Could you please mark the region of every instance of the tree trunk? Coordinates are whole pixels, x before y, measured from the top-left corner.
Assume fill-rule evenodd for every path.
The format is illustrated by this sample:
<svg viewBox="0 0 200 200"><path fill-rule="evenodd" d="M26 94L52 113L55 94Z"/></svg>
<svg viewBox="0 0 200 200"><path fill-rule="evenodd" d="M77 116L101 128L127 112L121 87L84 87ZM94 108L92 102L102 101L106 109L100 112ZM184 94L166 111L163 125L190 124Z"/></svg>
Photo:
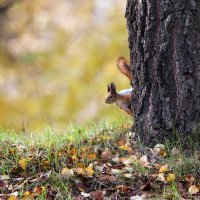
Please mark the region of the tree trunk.
<svg viewBox="0 0 200 200"><path fill-rule="evenodd" d="M132 97L132 107L134 114L134 131L138 133L143 143L151 146L158 142L172 138L174 129L186 139L200 122L200 0L128 0L127 5L126 14L129 37L130 60L133 78L132 83L134 90ZM199 143L200 135L198 131L198 138L196 138Z"/></svg>

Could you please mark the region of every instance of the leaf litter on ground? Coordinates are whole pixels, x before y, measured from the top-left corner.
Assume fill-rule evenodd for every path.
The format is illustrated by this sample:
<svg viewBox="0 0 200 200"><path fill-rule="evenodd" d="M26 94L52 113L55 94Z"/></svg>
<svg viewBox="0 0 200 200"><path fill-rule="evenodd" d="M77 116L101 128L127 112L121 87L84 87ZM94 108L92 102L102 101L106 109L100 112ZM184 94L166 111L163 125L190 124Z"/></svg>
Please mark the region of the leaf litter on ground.
<svg viewBox="0 0 200 200"><path fill-rule="evenodd" d="M171 153L167 151L165 145L159 144L152 149L145 147L141 148L136 145L130 145L129 130L119 128L116 130L109 130L108 133L103 132L92 137L78 145L70 143L64 145L58 148L53 145L49 148L33 146L28 147L21 145L14 145L6 142L0 150L1 165L0 170L0 199L7 199L11 200L20 199L37 199L42 196L45 199L60 199L69 196L75 199L148 199L161 196L163 200L168 198L166 193L163 197L163 188L170 188L172 184L175 184L180 195L183 199L199 197L200 183L198 174L196 178L189 172L183 177L179 176L169 165L167 159L171 155L178 159L180 155L180 150L176 148L172 149ZM116 137L112 137L114 133Z"/></svg>

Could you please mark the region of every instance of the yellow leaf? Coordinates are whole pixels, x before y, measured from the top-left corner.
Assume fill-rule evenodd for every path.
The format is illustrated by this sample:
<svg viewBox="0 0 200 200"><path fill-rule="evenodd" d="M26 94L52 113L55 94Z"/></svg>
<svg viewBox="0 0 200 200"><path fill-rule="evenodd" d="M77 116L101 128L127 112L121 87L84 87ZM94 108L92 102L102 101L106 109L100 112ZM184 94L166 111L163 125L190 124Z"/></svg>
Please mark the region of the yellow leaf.
<svg viewBox="0 0 200 200"><path fill-rule="evenodd" d="M73 175L73 171L70 169L66 167L64 167L61 172L61 175L64 177L69 177Z"/></svg>
<svg viewBox="0 0 200 200"><path fill-rule="evenodd" d="M130 152L132 152L132 148L129 146L125 145L121 145L120 147L119 145L119 149L124 150Z"/></svg>
<svg viewBox="0 0 200 200"><path fill-rule="evenodd" d="M77 155L74 154L72 157L73 162L74 161L77 161L78 159Z"/></svg>
<svg viewBox="0 0 200 200"><path fill-rule="evenodd" d="M85 168L85 164L81 162L80 162L75 165L78 167L84 169Z"/></svg>
<svg viewBox="0 0 200 200"><path fill-rule="evenodd" d="M188 190L189 194L195 194L199 192L199 188L197 186L193 185L191 186L190 186Z"/></svg>
<svg viewBox="0 0 200 200"><path fill-rule="evenodd" d="M24 158L20 160L19 159L18 163L20 167L24 170L26 170L27 166L27 162L26 158Z"/></svg>
<svg viewBox="0 0 200 200"><path fill-rule="evenodd" d="M171 182L175 180L175 174L171 173L169 173L166 179L168 181L166 182Z"/></svg>
<svg viewBox="0 0 200 200"><path fill-rule="evenodd" d="M161 166L159 170L159 173L164 173L169 171L168 166L169 165L164 165L166 166Z"/></svg>
<svg viewBox="0 0 200 200"><path fill-rule="evenodd" d="M24 197L27 197L31 195L30 191L25 191L23 194Z"/></svg>
<svg viewBox="0 0 200 200"><path fill-rule="evenodd" d="M49 163L48 160L44 160L42 164L43 167L48 167Z"/></svg>
<svg viewBox="0 0 200 200"><path fill-rule="evenodd" d="M77 150L74 146L71 150L70 148L69 154L71 155L73 155L77 154Z"/></svg>
<svg viewBox="0 0 200 200"><path fill-rule="evenodd" d="M88 155L87 158L90 162L91 161L96 160L97 156L96 153L92 153Z"/></svg>
<svg viewBox="0 0 200 200"><path fill-rule="evenodd" d="M119 157L119 162L123 163L124 162L128 160L130 158L122 157L120 159Z"/></svg>
<svg viewBox="0 0 200 200"><path fill-rule="evenodd" d="M160 149L159 155L163 157L166 157L167 153L166 153L165 149Z"/></svg>
<svg viewBox="0 0 200 200"><path fill-rule="evenodd" d="M94 171L92 162L88 167L89 168L86 168L87 175L89 176L93 176L95 171Z"/></svg>
<svg viewBox="0 0 200 200"><path fill-rule="evenodd" d="M74 173L78 174L79 175L85 175L85 170L84 169L79 167L80 168L77 168L73 169Z"/></svg>
<svg viewBox="0 0 200 200"><path fill-rule="evenodd" d="M112 138L110 136L104 135L102 136L102 140L110 140Z"/></svg>
<svg viewBox="0 0 200 200"><path fill-rule="evenodd" d="M15 195L11 195L8 199L9 200L17 200L17 197Z"/></svg>

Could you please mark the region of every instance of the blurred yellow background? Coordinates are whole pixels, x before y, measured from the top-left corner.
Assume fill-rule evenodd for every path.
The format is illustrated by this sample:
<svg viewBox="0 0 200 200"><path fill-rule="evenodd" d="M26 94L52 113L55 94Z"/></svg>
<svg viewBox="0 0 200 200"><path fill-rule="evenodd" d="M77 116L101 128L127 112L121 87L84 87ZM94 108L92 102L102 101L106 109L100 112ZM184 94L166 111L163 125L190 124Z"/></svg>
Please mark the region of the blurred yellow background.
<svg viewBox="0 0 200 200"><path fill-rule="evenodd" d="M121 56L129 57L128 40L126 25L126 21L124 17L125 11L126 1L122 0L78 0L74 1L68 0L36 0L32 1L28 0L0 0L0 122L2 126L7 126L15 128L19 130L23 128L34 130L41 126L45 122L59 128L67 126L69 121L76 122L84 122L90 119L106 118L110 116L121 115L121 111L118 112L114 106L105 104L104 100L107 90L107 84L112 81L116 82L118 90L130 87L128 79L119 73L116 66L117 58Z"/></svg>

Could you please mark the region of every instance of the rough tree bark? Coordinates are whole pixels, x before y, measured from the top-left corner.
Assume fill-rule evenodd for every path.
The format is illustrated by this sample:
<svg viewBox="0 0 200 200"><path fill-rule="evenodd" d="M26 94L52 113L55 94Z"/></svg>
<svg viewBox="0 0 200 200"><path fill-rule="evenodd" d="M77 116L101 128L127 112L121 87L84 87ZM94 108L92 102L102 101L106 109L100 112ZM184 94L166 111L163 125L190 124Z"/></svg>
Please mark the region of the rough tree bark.
<svg viewBox="0 0 200 200"><path fill-rule="evenodd" d="M171 138L173 130L177 130L186 138L200 122L200 0L128 0L126 11L127 24L129 36L130 59L133 78L132 83L134 90L132 97L132 107L134 114L134 118L135 122L134 129L140 136L143 142L148 145L152 145L159 141L160 142L167 138ZM200 140L200 133L198 138L195 139Z"/></svg>

